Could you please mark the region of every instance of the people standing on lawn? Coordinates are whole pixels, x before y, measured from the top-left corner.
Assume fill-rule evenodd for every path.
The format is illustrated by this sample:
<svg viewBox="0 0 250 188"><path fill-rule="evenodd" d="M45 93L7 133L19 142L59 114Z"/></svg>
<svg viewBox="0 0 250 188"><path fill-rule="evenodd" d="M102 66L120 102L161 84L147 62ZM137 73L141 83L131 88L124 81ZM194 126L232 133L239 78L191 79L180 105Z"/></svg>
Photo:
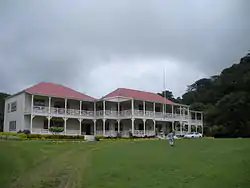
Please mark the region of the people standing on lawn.
<svg viewBox="0 0 250 188"><path fill-rule="evenodd" d="M167 134L166 138L168 141L170 145L170 146L174 146L174 140L175 132L172 131L168 134Z"/></svg>

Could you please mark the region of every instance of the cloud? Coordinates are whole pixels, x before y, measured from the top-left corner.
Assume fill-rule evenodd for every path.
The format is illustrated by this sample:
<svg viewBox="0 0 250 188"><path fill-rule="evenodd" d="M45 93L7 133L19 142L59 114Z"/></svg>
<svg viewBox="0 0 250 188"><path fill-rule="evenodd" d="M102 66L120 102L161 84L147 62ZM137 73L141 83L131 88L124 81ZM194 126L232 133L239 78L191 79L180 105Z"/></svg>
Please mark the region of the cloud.
<svg viewBox="0 0 250 188"><path fill-rule="evenodd" d="M101 96L117 87L127 87L158 92L162 90L162 67L168 67L167 72L168 87L177 95L181 95L185 90L187 85L192 83L198 78L217 73L223 68L237 62L249 49L250 40L249 36L250 28L248 6L250 2L241 0L237 1L231 0L209 1L211 0L169 1L160 0L148 1L141 0L135 1L126 0L117 1L113 0L101 1L96 0L90 1L69 1L63 0L59 1L52 0L19 2L6 0L0 2L0 23L1 27L0 34L0 89L7 92L15 92L39 81L51 81L67 85L95 96Z"/></svg>

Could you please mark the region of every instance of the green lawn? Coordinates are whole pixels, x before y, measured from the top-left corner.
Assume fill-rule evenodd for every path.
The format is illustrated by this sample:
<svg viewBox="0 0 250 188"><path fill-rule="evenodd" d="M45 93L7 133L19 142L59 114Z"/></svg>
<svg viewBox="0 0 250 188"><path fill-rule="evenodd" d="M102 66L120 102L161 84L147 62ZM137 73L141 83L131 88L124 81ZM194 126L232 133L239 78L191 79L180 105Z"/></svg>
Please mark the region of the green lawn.
<svg viewBox="0 0 250 188"><path fill-rule="evenodd" d="M176 188L180 187L185 188L238 188L250 188L250 139L222 139L208 140L204 139L202 140L177 140L176 147L172 148L168 145L166 141L102 141L95 143L56 143L37 141L0 141L0 188L16 187L21 188L81 188L145 188L149 187L158 188Z"/></svg>

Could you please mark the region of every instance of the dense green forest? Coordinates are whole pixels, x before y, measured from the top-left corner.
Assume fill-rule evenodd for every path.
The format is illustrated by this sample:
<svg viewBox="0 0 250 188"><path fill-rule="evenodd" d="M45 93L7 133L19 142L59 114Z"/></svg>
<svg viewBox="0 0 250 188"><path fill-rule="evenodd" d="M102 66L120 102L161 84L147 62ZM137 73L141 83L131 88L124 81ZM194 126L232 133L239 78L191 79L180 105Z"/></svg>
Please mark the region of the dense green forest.
<svg viewBox="0 0 250 188"><path fill-rule="evenodd" d="M204 131L206 135L210 135L220 137L250 137L250 53L242 58L238 64L235 64L230 67L223 70L219 75L215 75L209 78L205 78L198 80L194 83L188 87L187 92L180 98L175 99L171 91L166 91L165 96L171 100L189 105L191 109L196 110L204 111Z"/></svg>
<svg viewBox="0 0 250 188"><path fill-rule="evenodd" d="M4 112L5 98L10 95L6 94L7 93L1 93L0 91L0 131L4 130L3 129L4 116Z"/></svg>

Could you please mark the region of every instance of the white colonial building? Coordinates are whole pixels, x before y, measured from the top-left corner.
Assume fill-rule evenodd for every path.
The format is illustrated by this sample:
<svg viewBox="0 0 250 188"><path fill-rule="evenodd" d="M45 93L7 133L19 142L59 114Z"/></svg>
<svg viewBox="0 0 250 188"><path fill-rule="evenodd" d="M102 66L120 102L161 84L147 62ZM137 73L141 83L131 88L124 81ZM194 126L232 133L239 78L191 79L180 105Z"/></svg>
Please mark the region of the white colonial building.
<svg viewBox="0 0 250 188"><path fill-rule="evenodd" d="M129 89L120 88L112 92L100 99L96 99L92 97L76 91L64 86L52 83L42 82L11 96L6 98L5 105L4 131L11 131L16 132L20 130L29 130L33 133L44 134L49 134L49 128L53 126L64 127L64 132L61 134L78 135L93 135L116 136L119 131L122 136L128 136L130 130L134 136L154 136L157 132L162 131L168 132L171 130L175 130L177 134L183 135L187 132L196 131L203 133L203 112L191 111L188 106L171 102L157 94L153 93Z"/></svg>

